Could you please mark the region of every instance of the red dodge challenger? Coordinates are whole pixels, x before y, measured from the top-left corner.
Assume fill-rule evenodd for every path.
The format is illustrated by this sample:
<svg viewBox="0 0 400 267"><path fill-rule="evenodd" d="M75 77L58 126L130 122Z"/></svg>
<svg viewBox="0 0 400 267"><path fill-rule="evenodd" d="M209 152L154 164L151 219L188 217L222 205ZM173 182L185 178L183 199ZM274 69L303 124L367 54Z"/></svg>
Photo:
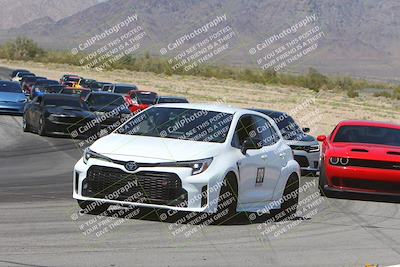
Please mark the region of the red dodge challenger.
<svg viewBox="0 0 400 267"><path fill-rule="evenodd" d="M333 131L330 136L319 136L318 141L323 142L321 153L320 175L319 182L321 194L331 198L339 195L344 192L391 196L400 196L400 125L384 123L363 121L345 121L338 124Z"/></svg>

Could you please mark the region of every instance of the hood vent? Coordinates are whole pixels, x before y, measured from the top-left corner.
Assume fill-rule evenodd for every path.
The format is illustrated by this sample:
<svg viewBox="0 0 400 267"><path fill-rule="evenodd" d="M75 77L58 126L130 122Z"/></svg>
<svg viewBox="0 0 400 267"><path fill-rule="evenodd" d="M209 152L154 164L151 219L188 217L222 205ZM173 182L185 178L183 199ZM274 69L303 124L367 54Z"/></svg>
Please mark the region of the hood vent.
<svg viewBox="0 0 400 267"><path fill-rule="evenodd" d="M390 151L386 153L390 155L395 155L400 156L400 152Z"/></svg>
<svg viewBox="0 0 400 267"><path fill-rule="evenodd" d="M365 149L351 149L352 153L353 152L368 153L369 151Z"/></svg>

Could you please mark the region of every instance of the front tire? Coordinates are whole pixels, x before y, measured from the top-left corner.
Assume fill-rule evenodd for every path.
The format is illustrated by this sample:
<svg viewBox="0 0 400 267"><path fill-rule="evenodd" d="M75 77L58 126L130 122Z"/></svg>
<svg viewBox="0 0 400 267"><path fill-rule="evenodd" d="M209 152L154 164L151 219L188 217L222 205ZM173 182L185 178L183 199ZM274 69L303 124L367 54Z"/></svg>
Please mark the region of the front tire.
<svg viewBox="0 0 400 267"><path fill-rule="evenodd" d="M294 217L297 211L298 202L299 196L299 179L296 174L292 174L289 178L287 182L282 196L283 200L282 204L280 209L274 211L274 215L281 214L282 212L282 214L281 218L285 219L286 218L290 218Z"/></svg>
<svg viewBox="0 0 400 267"><path fill-rule="evenodd" d="M322 197L326 197L330 198L333 197L333 194L330 192L324 189L327 184L327 177L325 167L322 165L320 169L319 184L319 188L320 194Z"/></svg>
<svg viewBox="0 0 400 267"><path fill-rule="evenodd" d="M45 120L43 116L44 115L42 115L39 120L39 127L38 134L41 136L45 136L46 134L46 125Z"/></svg>
<svg viewBox="0 0 400 267"><path fill-rule="evenodd" d="M89 201L77 200L79 206L85 214L98 215L102 214L104 212L108 209L110 205L108 204L98 202L94 201Z"/></svg>
<svg viewBox="0 0 400 267"><path fill-rule="evenodd" d="M26 132L30 132L29 124L28 124L26 120L25 115L23 115L22 119L22 123L23 131Z"/></svg>
<svg viewBox="0 0 400 267"><path fill-rule="evenodd" d="M237 203L238 195L238 188L236 178L234 175L228 174L225 178L220 190L218 202L217 213L216 211L215 216L220 215L221 217L215 221L217 223L223 223L228 221L236 215Z"/></svg>

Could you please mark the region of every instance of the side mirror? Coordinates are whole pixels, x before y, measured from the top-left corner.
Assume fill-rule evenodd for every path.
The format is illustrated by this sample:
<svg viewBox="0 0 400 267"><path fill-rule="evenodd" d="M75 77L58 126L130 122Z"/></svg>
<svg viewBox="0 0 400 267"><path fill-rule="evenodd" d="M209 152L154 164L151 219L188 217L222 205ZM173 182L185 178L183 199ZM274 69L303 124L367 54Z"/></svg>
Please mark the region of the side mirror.
<svg viewBox="0 0 400 267"><path fill-rule="evenodd" d="M317 137L317 140L320 142L324 142L327 138L325 135L321 135Z"/></svg>
<svg viewBox="0 0 400 267"><path fill-rule="evenodd" d="M246 155L247 150L252 149L258 149L262 148L262 144L261 140L253 138L247 138L243 143L241 149L241 153L244 155Z"/></svg>
<svg viewBox="0 0 400 267"><path fill-rule="evenodd" d="M305 133L309 133L310 132L310 128L306 127L307 128L302 128L302 131Z"/></svg>

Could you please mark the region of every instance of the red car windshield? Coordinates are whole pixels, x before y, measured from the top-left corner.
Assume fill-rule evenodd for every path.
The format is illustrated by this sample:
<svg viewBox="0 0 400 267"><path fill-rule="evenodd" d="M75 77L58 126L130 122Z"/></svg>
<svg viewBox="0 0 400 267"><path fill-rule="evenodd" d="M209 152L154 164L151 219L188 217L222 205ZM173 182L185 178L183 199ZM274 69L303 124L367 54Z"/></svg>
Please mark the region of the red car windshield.
<svg viewBox="0 0 400 267"><path fill-rule="evenodd" d="M339 128L337 133L334 138L334 142L356 143L375 144L379 145L398 146L400 147L400 130L398 129L370 126L343 126Z"/></svg>

